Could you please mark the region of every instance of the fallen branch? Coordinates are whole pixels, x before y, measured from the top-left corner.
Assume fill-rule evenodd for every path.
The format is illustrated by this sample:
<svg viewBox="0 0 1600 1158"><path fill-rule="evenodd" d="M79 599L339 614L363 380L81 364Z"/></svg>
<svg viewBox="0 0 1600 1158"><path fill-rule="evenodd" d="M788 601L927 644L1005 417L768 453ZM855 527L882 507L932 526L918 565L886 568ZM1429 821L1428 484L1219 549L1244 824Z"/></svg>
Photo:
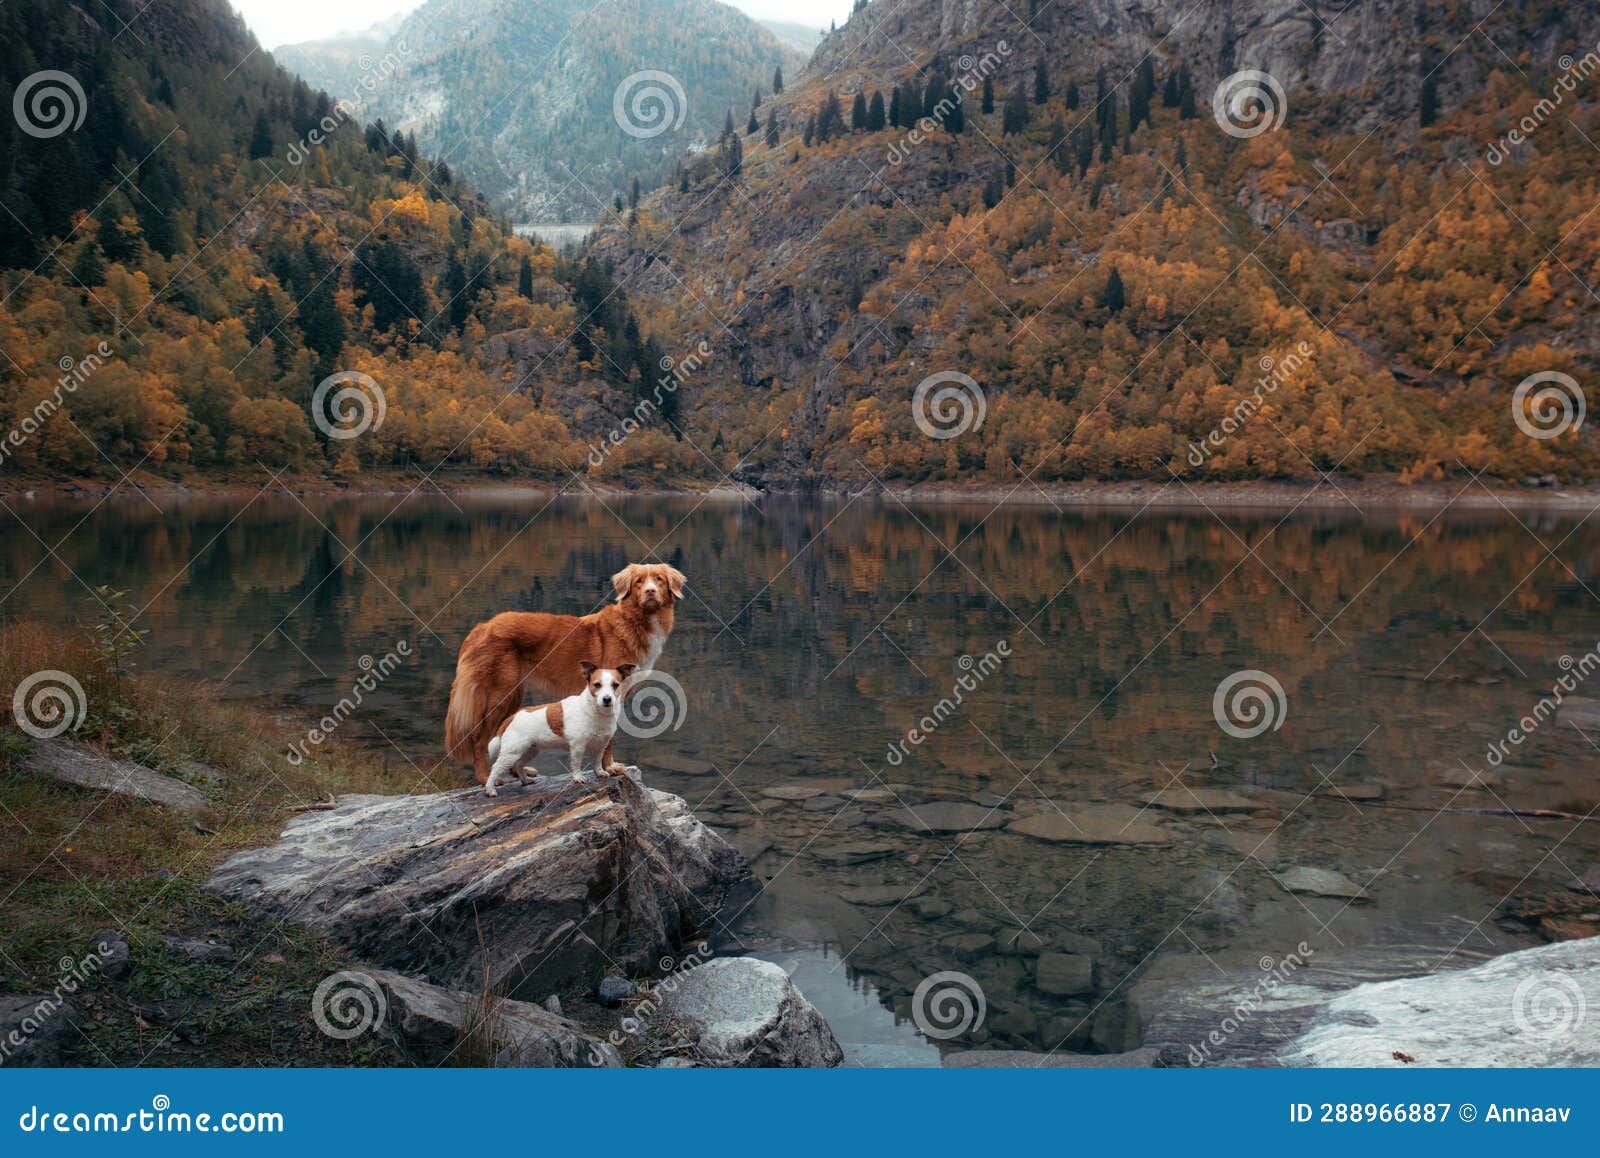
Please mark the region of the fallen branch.
<svg viewBox="0 0 1600 1158"><path fill-rule="evenodd" d="M325 800L289 806L287 811L296 813L301 812L334 810L337 806L333 793L326 793Z"/></svg>

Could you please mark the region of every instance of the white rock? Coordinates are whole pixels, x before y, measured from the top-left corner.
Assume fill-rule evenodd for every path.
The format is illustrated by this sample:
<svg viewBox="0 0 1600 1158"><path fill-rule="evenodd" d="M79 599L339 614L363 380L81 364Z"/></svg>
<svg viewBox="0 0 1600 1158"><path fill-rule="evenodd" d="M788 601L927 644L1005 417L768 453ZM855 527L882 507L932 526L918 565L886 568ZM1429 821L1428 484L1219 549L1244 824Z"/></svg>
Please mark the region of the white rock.
<svg viewBox="0 0 1600 1158"><path fill-rule="evenodd" d="M843 1051L823 1016L805 999L782 968L770 962L741 957L715 959L659 982L655 988L663 1007L696 1037L695 1058L704 1064L719 1067L834 1067L842 1062Z"/></svg>

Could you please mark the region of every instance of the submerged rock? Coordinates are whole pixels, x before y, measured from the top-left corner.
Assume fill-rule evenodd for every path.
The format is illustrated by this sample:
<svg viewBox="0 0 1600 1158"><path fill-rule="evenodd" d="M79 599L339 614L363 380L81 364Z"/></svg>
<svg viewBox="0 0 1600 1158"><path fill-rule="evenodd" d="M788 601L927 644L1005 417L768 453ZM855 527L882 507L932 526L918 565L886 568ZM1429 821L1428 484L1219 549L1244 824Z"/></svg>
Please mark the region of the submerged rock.
<svg viewBox="0 0 1600 1158"><path fill-rule="evenodd" d="M739 853L691 815L680 797L642 788L626 777L584 784L567 781L487 797L477 788L406 797L344 796L334 809L294 817L274 846L235 854L217 869L207 888L269 920L286 920L346 947L358 958L451 988L482 988L537 999L568 983L584 984L611 968L644 974L710 923L713 913L749 881L749 870Z"/></svg>
<svg viewBox="0 0 1600 1158"><path fill-rule="evenodd" d="M998 810L966 802L939 801L893 810L872 818L869 823L876 826L901 828L923 833L960 833L1001 828L1006 822L1006 816Z"/></svg>
<svg viewBox="0 0 1600 1158"><path fill-rule="evenodd" d="M943 1060L944 1068L1148 1068L1157 1065L1157 1056L1152 1050L1141 1049L1117 1054L1081 1054L1061 1052L1043 1053L1018 1050L980 1050L958 1051L946 1055Z"/></svg>
<svg viewBox="0 0 1600 1158"><path fill-rule="evenodd" d="M1357 901L1367 901L1371 899L1362 888L1337 871L1304 866L1296 866L1271 874L1286 891L1291 893Z"/></svg>
<svg viewBox="0 0 1600 1158"><path fill-rule="evenodd" d="M1055 809L1011 822L1008 831L1047 842L1089 844L1157 844L1170 842L1171 836L1167 830L1142 818L1140 810L1123 805L1106 804L1077 806L1065 809Z"/></svg>
<svg viewBox="0 0 1600 1158"><path fill-rule="evenodd" d="M721 1067L834 1067L841 1063L844 1053L823 1016L805 999L781 967L769 962L742 957L713 959L666 980L655 987L663 1007L695 1037L694 1057L705 1065Z"/></svg>

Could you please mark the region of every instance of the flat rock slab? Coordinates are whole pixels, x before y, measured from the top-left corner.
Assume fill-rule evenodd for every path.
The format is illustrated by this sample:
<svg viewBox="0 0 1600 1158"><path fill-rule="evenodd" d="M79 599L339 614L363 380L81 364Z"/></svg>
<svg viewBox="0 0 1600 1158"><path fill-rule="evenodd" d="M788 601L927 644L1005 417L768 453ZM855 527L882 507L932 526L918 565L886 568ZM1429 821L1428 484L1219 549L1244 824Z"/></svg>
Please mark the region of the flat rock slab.
<svg viewBox="0 0 1600 1158"><path fill-rule="evenodd" d="M104 791L182 811L196 813L206 811L210 805L203 793L192 785L139 764L113 758L88 746L71 741L56 739L37 741L29 763L33 770L60 782L91 790Z"/></svg>
<svg viewBox="0 0 1600 1158"><path fill-rule="evenodd" d="M1091 993L1094 988L1092 959L1086 956L1048 952L1040 953L1036 964L1035 983L1042 992L1062 996L1073 996Z"/></svg>
<svg viewBox="0 0 1600 1158"><path fill-rule="evenodd" d="M1359 986L1324 1004L1308 1028L1279 1052L1281 1064L1340 1067L1392 1067L1408 1064L1451 1067L1594 1067L1600 1062L1600 937L1514 951L1472 968Z"/></svg>
<svg viewBox="0 0 1600 1158"><path fill-rule="evenodd" d="M664 1009L695 1036L694 1056L703 1065L722 1067L835 1067L843 1061L843 1052L826 1020L804 997L781 967L770 962L743 957L715 959L665 979L654 987Z"/></svg>
<svg viewBox="0 0 1600 1158"><path fill-rule="evenodd" d="M848 842L827 846L814 845L807 850L809 855L825 863L843 866L850 866L868 863L894 855L900 851L897 845L880 842Z"/></svg>
<svg viewBox="0 0 1600 1158"><path fill-rule="evenodd" d="M1504 776L1499 772L1489 769L1475 769L1458 766L1448 766L1438 770L1434 777L1438 787L1457 790L1498 791L1504 787Z"/></svg>
<svg viewBox="0 0 1600 1158"><path fill-rule="evenodd" d="M1153 807L1182 814L1199 813L1211 813L1220 814L1256 811L1268 807L1263 802L1247 798L1225 790L1209 788L1192 788L1179 786L1163 790L1145 797L1145 803Z"/></svg>
<svg viewBox="0 0 1600 1158"><path fill-rule="evenodd" d="M383 1029L408 1049L435 1064L456 1060L462 1042L470 1030L481 1032L480 1020L493 1022L488 1037L496 1065L553 1068L614 1068L623 1065L615 1046L584 1033L579 1024L533 1004L510 1000L498 1001L491 1010L482 1010L477 995L449 990L388 971L372 970L338 974L328 994L347 993L372 1003L349 1008L381 1011ZM381 993L381 1001L372 1002L373 986ZM338 1009L330 1005L323 1016L335 1015Z"/></svg>
<svg viewBox="0 0 1600 1158"><path fill-rule="evenodd" d="M838 891L838 896L848 903L868 907L882 907L900 904L917 895L922 889L917 885L886 885L882 886L864 886L843 888Z"/></svg>
<svg viewBox="0 0 1600 1158"><path fill-rule="evenodd" d="M1304 866L1295 866L1271 874L1285 891L1295 894L1361 901L1371 900L1366 891L1349 879L1336 871Z"/></svg>
<svg viewBox="0 0 1600 1158"><path fill-rule="evenodd" d="M972 1050L952 1052L943 1057L943 1068L1079 1068L1090 1069L1151 1068L1158 1064L1155 1050L1140 1049L1117 1054L1044 1053L1016 1050Z"/></svg>
<svg viewBox="0 0 1600 1158"><path fill-rule="evenodd" d="M451 989L480 991L486 983L500 993L537 1000L568 984L585 983L613 969L644 974L710 924L713 913L749 884L749 866L735 849L692 816L681 797L645 789L625 778L510 790L490 799L477 788L414 796L345 796L333 810L301 814L290 821L276 845L233 855L216 870L208 889L270 920L286 920L347 948L360 960Z"/></svg>
<svg viewBox="0 0 1600 1158"><path fill-rule="evenodd" d="M868 819L873 826L900 828L921 833L960 833L1001 828L1006 822L1006 817L996 810L967 802L937 801L893 810Z"/></svg>
<svg viewBox="0 0 1600 1158"><path fill-rule="evenodd" d="M1325 790L1330 795L1343 798L1353 803L1382 801L1386 796L1386 786L1379 783L1359 783L1331 786Z"/></svg>
<svg viewBox="0 0 1600 1158"><path fill-rule="evenodd" d="M1095 845L1135 844L1162 844L1171 842L1171 834L1164 828L1145 819L1146 812L1123 805L1078 805L1069 809L1053 810L1010 822L1008 831L1047 842Z"/></svg>

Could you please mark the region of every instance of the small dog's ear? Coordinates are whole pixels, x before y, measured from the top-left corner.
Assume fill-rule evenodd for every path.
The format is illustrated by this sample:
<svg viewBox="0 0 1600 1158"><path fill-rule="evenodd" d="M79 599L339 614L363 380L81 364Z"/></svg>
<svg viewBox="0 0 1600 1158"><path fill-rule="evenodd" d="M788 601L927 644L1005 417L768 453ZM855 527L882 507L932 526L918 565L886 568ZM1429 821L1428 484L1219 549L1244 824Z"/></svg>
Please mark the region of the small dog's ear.
<svg viewBox="0 0 1600 1158"><path fill-rule="evenodd" d="M626 681L636 669L636 665L632 664L622 664L616 669L621 680Z"/></svg>
<svg viewBox="0 0 1600 1158"><path fill-rule="evenodd" d="M686 576L676 568L669 566L664 567L670 589L674 599L681 598L683 594L686 581Z"/></svg>
<svg viewBox="0 0 1600 1158"><path fill-rule="evenodd" d="M583 672L586 681L592 677L598 666L586 660L580 662L580 667Z"/></svg>
<svg viewBox="0 0 1600 1158"><path fill-rule="evenodd" d="M616 601L620 602L628 596L635 570L636 564L630 563L611 577L611 582L616 592Z"/></svg>

